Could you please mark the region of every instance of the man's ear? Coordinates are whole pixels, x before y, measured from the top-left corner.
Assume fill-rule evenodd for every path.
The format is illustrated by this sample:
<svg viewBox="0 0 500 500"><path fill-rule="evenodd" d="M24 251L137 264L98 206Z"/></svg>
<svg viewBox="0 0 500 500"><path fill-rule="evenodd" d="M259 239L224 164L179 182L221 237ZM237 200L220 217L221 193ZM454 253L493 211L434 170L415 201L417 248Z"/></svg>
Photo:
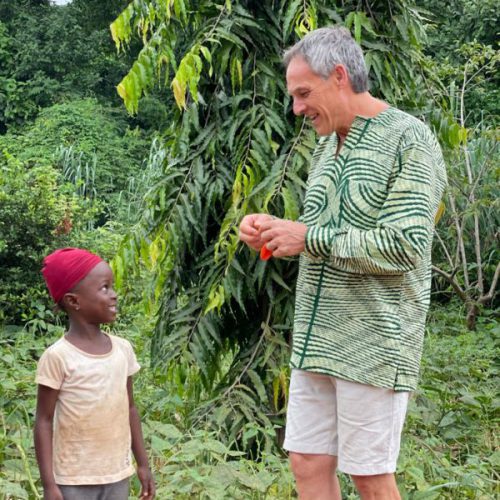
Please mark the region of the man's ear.
<svg viewBox="0 0 500 500"><path fill-rule="evenodd" d="M68 292L63 296L62 301L61 301L66 311L77 310L79 310L80 306L79 304L78 295L74 293Z"/></svg>
<svg viewBox="0 0 500 500"><path fill-rule="evenodd" d="M338 87L344 87L350 84L349 76L346 67L342 64L337 64L332 71L331 76L333 80Z"/></svg>

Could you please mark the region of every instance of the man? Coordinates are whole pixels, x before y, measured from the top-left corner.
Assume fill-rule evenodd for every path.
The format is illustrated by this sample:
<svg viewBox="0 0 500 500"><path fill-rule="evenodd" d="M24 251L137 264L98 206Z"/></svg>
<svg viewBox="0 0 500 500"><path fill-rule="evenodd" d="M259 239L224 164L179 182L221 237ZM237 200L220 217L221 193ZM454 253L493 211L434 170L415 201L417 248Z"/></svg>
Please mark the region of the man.
<svg viewBox="0 0 500 500"><path fill-rule="evenodd" d="M287 88L293 100L293 113L308 117L320 137L313 156L301 222L296 222L274 218L266 214L247 215L240 224L240 239L256 251L264 245L278 258L300 254L291 363L292 371L284 448L288 450L300 498L315 500L342 498L335 470L350 474L362 499L400 499L394 475L409 393L416 387L423 340L424 324L430 296L431 248L435 217L446 182L445 168L438 142L423 123L375 98L368 91L368 79L362 51L344 27L316 29L284 53Z"/></svg>

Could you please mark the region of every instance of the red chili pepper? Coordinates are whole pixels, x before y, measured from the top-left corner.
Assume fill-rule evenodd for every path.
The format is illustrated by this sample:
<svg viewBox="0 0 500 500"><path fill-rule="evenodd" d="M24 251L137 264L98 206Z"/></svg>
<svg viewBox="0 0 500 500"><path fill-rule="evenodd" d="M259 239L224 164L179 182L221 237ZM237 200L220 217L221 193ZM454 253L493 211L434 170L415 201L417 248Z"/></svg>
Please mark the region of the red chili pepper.
<svg viewBox="0 0 500 500"><path fill-rule="evenodd" d="M272 257L273 253L272 251L268 249L266 245L265 245L261 247L260 254L260 259L266 261L270 259Z"/></svg>

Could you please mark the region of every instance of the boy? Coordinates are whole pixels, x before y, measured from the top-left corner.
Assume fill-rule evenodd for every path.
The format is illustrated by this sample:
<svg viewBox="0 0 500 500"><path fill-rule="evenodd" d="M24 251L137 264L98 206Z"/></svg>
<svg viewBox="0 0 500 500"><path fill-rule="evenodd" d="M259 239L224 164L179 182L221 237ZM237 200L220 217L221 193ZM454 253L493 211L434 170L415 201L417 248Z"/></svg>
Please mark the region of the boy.
<svg viewBox="0 0 500 500"><path fill-rule="evenodd" d="M155 485L149 468L138 414L133 397L132 375L140 369L130 343L124 339L103 333L100 329L100 324L113 322L117 314L117 296L113 288L113 275L110 266L96 255L82 249L65 248L56 251L45 258L42 272L51 296L69 318L69 328L65 335L46 350L39 361L36 378L38 390L35 430L35 449L46 500L127 500L129 490L129 478L134 472L130 454L131 448L137 463L137 473L142 486L141 497L151 499L155 496Z"/></svg>

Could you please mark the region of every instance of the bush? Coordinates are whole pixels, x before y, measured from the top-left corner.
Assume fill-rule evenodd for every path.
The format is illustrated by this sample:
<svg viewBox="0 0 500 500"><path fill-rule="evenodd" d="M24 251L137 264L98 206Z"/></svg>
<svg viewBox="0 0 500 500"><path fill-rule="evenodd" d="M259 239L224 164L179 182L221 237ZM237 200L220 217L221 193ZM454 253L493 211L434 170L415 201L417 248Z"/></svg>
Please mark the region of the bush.
<svg viewBox="0 0 500 500"><path fill-rule="evenodd" d="M34 300L35 304L42 293L38 270L41 269L41 257L54 240L63 239L76 207L74 199L58 187L58 172L49 166L39 166L28 169L18 160L4 151L0 158L0 300L1 304L0 318L7 322L19 321L31 306Z"/></svg>
<svg viewBox="0 0 500 500"><path fill-rule="evenodd" d="M147 155L149 143L138 130L128 130L126 113L121 110L117 111L100 105L95 99L84 99L55 105L42 111L33 124L15 133L9 133L0 137L0 149L6 148L29 166L35 164L53 164L57 159L62 170L64 158L60 148L71 149L69 161L76 165L95 165L95 191L104 199L111 193L116 193L127 187L128 178L140 171L143 157Z"/></svg>
<svg viewBox="0 0 500 500"><path fill-rule="evenodd" d="M28 165L4 150L0 156L0 323L15 324L30 324L32 330L44 331L49 329L49 322L54 319L50 309L51 304L40 273L43 257L58 247L83 245L89 247L98 247L106 256L111 257L110 245L113 249L118 243L117 237L101 237L107 231L103 229L87 230L99 209L99 205L77 195L74 186L65 182L60 172L53 165L46 164Z"/></svg>

